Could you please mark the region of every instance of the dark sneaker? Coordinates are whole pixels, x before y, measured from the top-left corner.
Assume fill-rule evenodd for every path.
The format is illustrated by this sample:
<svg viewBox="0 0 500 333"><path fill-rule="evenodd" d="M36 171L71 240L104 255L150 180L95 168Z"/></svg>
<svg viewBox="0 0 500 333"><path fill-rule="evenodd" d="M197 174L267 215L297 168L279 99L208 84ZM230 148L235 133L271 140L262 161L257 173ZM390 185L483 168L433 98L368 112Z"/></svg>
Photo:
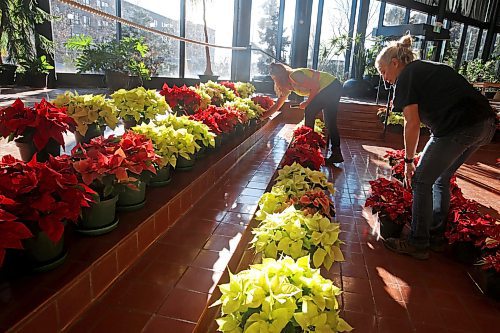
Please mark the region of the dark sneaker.
<svg viewBox="0 0 500 333"><path fill-rule="evenodd" d="M342 163L344 160L341 152L340 147L333 147L332 150L332 154L326 159L326 163L332 164L337 163Z"/></svg>
<svg viewBox="0 0 500 333"><path fill-rule="evenodd" d="M385 247L392 251L396 252L396 253L408 255L414 258L421 260L425 260L429 258L429 251L426 249L420 249L408 243L408 241L403 239L393 238L388 238L384 243Z"/></svg>
<svg viewBox="0 0 500 333"><path fill-rule="evenodd" d="M430 240L430 248L432 251L440 253L440 252L444 252L447 246L447 240L443 237L431 237Z"/></svg>

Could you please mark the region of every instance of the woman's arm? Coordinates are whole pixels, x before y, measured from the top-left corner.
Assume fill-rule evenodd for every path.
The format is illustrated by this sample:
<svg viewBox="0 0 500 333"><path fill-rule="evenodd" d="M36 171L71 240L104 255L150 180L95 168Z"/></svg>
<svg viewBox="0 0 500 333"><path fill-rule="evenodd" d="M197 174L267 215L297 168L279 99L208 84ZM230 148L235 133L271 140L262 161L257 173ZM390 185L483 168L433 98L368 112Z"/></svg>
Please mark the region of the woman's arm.
<svg viewBox="0 0 500 333"><path fill-rule="evenodd" d="M412 104L403 108L404 122L404 135L405 157L409 159L413 159L415 155L419 139L420 129L420 121L417 104ZM406 176L406 180L410 186L411 184L411 178L415 170L414 163L405 163Z"/></svg>
<svg viewBox="0 0 500 333"><path fill-rule="evenodd" d="M280 96L276 102L266 111L267 114L271 114L280 109L283 105L288 97L288 95L284 95L286 96Z"/></svg>

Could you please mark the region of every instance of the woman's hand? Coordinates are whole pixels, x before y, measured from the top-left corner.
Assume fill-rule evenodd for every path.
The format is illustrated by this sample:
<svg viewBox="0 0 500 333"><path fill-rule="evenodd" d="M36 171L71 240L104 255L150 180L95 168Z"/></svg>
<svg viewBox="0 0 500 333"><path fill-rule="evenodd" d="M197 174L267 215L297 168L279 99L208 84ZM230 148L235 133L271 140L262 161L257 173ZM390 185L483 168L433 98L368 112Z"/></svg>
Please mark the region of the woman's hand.
<svg viewBox="0 0 500 333"><path fill-rule="evenodd" d="M416 168L414 163L413 162L411 163L405 163L405 172L404 179L403 183L405 187L410 188L411 188L411 181L414 174Z"/></svg>

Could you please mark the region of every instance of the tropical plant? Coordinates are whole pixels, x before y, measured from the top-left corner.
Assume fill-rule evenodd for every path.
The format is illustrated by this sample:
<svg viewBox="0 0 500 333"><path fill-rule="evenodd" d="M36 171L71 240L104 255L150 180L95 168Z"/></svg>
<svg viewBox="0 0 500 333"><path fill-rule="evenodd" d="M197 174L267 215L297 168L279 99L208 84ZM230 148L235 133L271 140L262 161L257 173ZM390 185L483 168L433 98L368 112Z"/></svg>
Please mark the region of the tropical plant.
<svg viewBox="0 0 500 333"><path fill-rule="evenodd" d="M221 305L222 317L217 319L218 329L222 332L239 332L243 333L262 332L340 332L351 331L352 327L339 316L339 306L336 298L341 292L339 288L333 285L332 281L322 277L318 269L311 269L308 255L295 261L288 257L277 260L268 258L263 260L262 264L253 265L247 270L242 271L235 275L230 274L230 282L219 286L222 296L213 305Z"/></svg>
<svg viewBox="0 0 500 333"><path fill-rule="evenodd" d="M103 95L95 95L91 94L83 95L79 95L77 92L73 93L69 91L59 95L51 102L56 106L65 108L68 115L73 118L76 124L76 129L83 137L86 133L89 125L96 124L100 126L106 125L112 129L115 129L118 122L116 106L112 102Z"/></svg>
<svg viewBox="0 0 500 333"><path fill-rule="evenodd" d="M365 62L365 67L364 74L369 75L375 76L379 75L377 68L375 66L375 61L377 56L381 51L383 49L386 37L384 36L377 36L379 37L375 37L373 46L368 49L366 49L365 54L366 61Z"/></svg>
<svg viewBox="0 0 500 333"><path fill-rule="evenodd" d="M148 46L144 43L142 38L125 37L116 42L116 40L99 43L94 42L92 37L84 35L76 35L68 39L65 44L68 49L78 51L79 55L74 60L78 73L93 72L116 71L138 76L141 80L150 80L151 70L144 64L147 60L149 50Z"/></svg>
<svg viewBox="0 0 500 333"><path fill-rule="evenodd" d="M120 89L113 93L111 97L118 111L118 116L126 120L135 120L137 123L148 122L155 119L157 115L164 115L168 109L168 106L164 98L159 96L155 90L147 90L143 87L139 87L130 90Z"/></svg>
<svg viewBox="0 0 500 333"><path fill-rule="evenodd" d="M43 55L38 58L26 59L20 59L18 62L19 66L17 70L18 73L25 76L29 75L33 75L42 74L46 75L50 73L50 70L54 69L54 66L49 63L46 58L46 55Z"/></svg>
<svg viewBox="0 0 500 333"><path fill-rule="evenodd" d="M35 24L41 24L45 22L50 22L56 18L49 14L37 6L37 1L14 0L2 0L0 3L0 45L5 45L7 56L7 61L15 63L31 63L36 61L37 57L35 51L37 46L48 54L53 54L53 43L45 37L39 34L35 29ZM4 63L0 52L0 65Z"/></svg>
<svg viewBox="0 0 500 333"><path fill-rule="evenodd" d="M59 108L42 99L40 103L35 103L34 107L25 107L24 103L18 98L13 104L0 110L0 135L10 141L16 139L24 138L25 139L31 138L37 151L41 150L46 146L50 139L54 140L60 145L64 147L65 143L63 133L68 131L71 126L75 126L75 122L66 112L65 108Z"/></svg>
<svg viewBox="0 0 500 333"><path fill-rule="evenodd" d="M480 58L476 58L463 64L459 71L469 82L490 82L494 83L499 82L499 74L497 69L499 62L498 60L490 60L485 62Z"/></svg>
<svg viewBox="0 0 500 333"><path fill-rule="evenodd" d="M77 222L82 207L89 207L94 192L79 180L68 155L55 158L51 157L47 163L36 162L36 157L27 163L17 160L10 155L3 156L0 166L0 191L3 197L0 211L8 212L7 217L10 221L14 215L16 220L26 225L33 234L40 230L45 232L52 242L57 243L63 235L65 221Z"/></svg>

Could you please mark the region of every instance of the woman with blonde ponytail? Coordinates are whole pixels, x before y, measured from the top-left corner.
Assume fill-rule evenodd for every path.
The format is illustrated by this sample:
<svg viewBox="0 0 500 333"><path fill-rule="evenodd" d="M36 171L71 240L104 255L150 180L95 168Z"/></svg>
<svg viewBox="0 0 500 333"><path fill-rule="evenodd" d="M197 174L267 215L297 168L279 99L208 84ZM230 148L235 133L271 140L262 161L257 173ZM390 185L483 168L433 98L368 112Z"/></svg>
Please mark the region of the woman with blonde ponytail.
<svg viewBox="0 0 500 333"><path fill-rule="evenodd" d="M342 91L342 85L334 76L328 73L306 68L301 68L293 69L286 65L279 63L272 63L270 66L270 74L274 81L274 89L278 98L277 102L267 111L271 113L281 108L292 91L302 96L308 96L307 100L299 105L300 108L305 110L305 125L312 128L314 127L315 118L318 113L323 110L325 123L330 138L332 154L325 161L330 164L344 162L340 147L340 139L337 126L337 116L338 106Z"/></svg>
<svg viewBox="0 0 500 333"><path fill-rule="evenodd" d="M473 88L469 82L449 66L439 63L417 60L413 51L411 36L405 35L398 41L392 42L380 52L376 60L376 66L383 79L395 86L393 105L394 110L403 112L404 117L405 173L405 183L412 187L413 197L411 232L407 239L388 238L384 243L388 249L420 259L428 259L430 249L436 251L442 250L444 246L444 235L450 200L449 180L458 168L481 146L490 142L495 131L495 115L487 99L479 92ZM416 167L413 162L419 139L421 121L431 130L431 136Z"/></svg>

